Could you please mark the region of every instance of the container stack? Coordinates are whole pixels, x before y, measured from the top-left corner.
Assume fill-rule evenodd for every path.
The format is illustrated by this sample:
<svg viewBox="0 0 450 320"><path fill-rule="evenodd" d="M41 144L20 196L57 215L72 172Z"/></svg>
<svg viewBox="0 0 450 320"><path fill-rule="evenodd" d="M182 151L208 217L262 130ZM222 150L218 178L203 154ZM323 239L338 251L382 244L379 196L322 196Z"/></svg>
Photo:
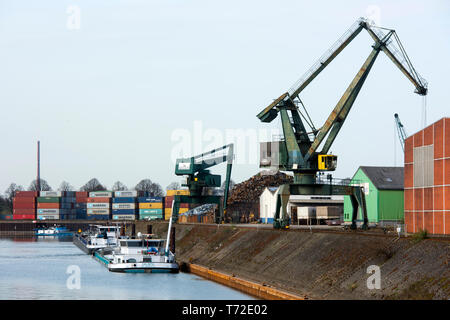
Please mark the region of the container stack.
<svg viewBox="0 0 450 320"><path fill-rule="evenodd" d="M60 220L60 199L64 192L58 191L39 191L39 197L37 197L37 220Z"/></svg>
<svg viewBox="0 0 450 320"><path fill-rule="evenodd" d="M137 212L136 200L138 195L138 191L130 191L127 190L123 191L116 191L112 200L112 220L135 220Z"/></svg>
<svg viewBox="0 0 450 320"><path fill-rule="evenodd" d="M86 220L87 218L87 206L88 192L76 192L75 195L75 207L76 219L82 220Z"/></svg>
<svg viewBox="0 0 450 320"><path fill-rule="evenodd" d="M108 191L95 191L93 192L89 192L89 196L87 199L87 219L92 220L106 220L110 219L111 213L111 204L112 192Z"/></svg>
<svg viewBox="0 0 450 320"><path fill-rule="evenodd" d="M76 219L75 202L76 204L76 193L73 191L66 191L61 193L60 202L60 219L63 220L72 220Z"/></svg>
<svg viewBox="0 0 450 320"><path fill-rule="evenodd" d="M172 212L172 203L174 200L174 196L177 195L189 195L189 190L187 189L184 189L180 190L167 190L165 199L164 200L164 208L165 206L164 212L165 220L169 220L171 216ZM189 204L185 203L180 203L180 206L178 214L186 213L189 209Z"/></svg>
<svg viewBox="0 0 450 320"><path fill-rule="evenodd" d="M139 220L150 220L163 219L163 197L138 197L139 209Z"/></svg>
<svg viewBox="0 0 450 320"><path fill-rule="evenodd" d="M39 192L31 191L17 191L15 196L13 199L13 219L15 220L36 219L36 198Z"/></svg>

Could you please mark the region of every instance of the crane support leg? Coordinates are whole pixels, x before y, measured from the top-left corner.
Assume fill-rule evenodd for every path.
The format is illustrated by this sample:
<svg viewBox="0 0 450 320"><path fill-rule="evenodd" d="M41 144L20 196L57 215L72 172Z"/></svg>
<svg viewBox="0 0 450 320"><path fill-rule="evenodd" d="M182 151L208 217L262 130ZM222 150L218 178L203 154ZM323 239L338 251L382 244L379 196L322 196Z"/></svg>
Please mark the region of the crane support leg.
<svg viewBox="0 0 450 320"><path fill-rule="evenodd" d="M276 208L273 225L275 229L283 229L288 228L290 219L287 210L287 205L289 201L290 193L290 189L289 184L284 184L279 187L278 193L277 197Z"/></svg>
<svg viewBox="0 0 450 320"><path fill-rule="evenodd" d="M362 188L360 187L353 187L353 194L349 196L352 204L352 220L351 229L356 229L357 227L356 223L359 210L360 207L363 220L363 224L361 228L364 230L368 229L368 224L367 209L366 205L365 196Z"/></svg>

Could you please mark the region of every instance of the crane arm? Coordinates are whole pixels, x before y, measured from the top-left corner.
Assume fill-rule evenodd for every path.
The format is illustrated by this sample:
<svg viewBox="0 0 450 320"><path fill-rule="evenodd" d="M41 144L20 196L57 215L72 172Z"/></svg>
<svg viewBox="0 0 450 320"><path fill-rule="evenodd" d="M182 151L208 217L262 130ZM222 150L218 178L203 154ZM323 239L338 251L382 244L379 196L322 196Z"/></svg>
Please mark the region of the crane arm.
<svg viewBox="0 0 450 320"><path fill-rule="evenodd" d="M366 28L366 19L360 18L334 43L304 75L285 93L275 100L267 107L256 116L263 122L270 122L277 117L277 112L276 108L280 102L288 99L292 100L299 95L302 90L306 88L313 79L334 60L338 54L342 52L345 47L360 33L363 28Z"/></svg>
<svg viewBox="0 0 450 320"><path fill-rule="evenodd" d="M379 53L379 47L375 47L372 51L359 71L352 82L347 89L318 133L305 156L305 160L308 160L314 153L330 130L332 130L326 141L323 149L320 153L327 153L343 124L347 116L371 69Z"/></svg>
<svg viewBox="0 0 450 320"><path fill-rule="evenodd" d="M406 137L407 137L404 127L399 118L398 113L394 114L396 125L397 131L402 149L404 152L404 146Z"/></svg>
<svg viewBox="0 0 450 320"><path fill-rule="evenodd" d="M400 70L413 84L416 88L416 93L423 96L427 94L428 88L427 90L428 85L427 81L419 75L413 66L401 43L399 38L394 30L385 29L393 34L393 41L391 38L381 49ZM376 42L380 41L385 35L381 30L381 28L375 27L368 27L367 30L370 35L374 40ZM398 49L395 45L394 42L398 43Z"/></svg>
<svg viewBox="0 0 450 320"><path fill-rule="evenodd" d="M320 153L326 154L329 150L344 122L350 110L379 51L383 51L416 87L416 93L423 95L427 95L427 82L416 72L404 50L394 30L390 30L386 34L367 24L365 26L368 32L375 41L374 48L371 54L353 81L348 88L327 120L318 133L305 156L306 161L312 156L324 139L326 135L330 132L326 141ZM401 48L401 53L393 43L392 37L398 43Z"/></svg>
<svg viewBox="0 0 450 320"><path fill-rule="evenodd" d="M309 70L288 90L288 93L291 98L294 98L299 95L301 91L303 91L316 76L319 75L322 70L331 63L338 54L342 52L345 47L360 33L363 28L366 28L366 21L364 18L360 18L329 48Z"/></svg>

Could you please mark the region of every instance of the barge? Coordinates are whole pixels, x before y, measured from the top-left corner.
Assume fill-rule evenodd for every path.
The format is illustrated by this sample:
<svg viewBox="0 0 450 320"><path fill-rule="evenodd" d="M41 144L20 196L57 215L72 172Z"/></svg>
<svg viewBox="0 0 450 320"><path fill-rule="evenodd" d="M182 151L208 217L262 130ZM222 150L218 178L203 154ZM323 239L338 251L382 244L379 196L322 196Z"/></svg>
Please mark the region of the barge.
<svg viewBox="0 0 450 320"><path fill-rule="evenodd" d="M73 243L80 249L84 252L88 254L93 254L97 250L107 248L113 248L118 246L118 242L120 238L120 226L112 226L94 225L90 225L89 231L73 235Z"/></svg>

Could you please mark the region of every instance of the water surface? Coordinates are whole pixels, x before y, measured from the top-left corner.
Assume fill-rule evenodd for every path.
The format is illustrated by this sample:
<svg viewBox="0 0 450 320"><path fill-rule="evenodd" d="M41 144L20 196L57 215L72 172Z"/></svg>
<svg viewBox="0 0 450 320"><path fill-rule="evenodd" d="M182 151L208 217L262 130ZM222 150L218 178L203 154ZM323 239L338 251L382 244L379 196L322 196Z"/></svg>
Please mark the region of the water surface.
<svg viewBox="0 0 450 320"><path fill-rule="evenodd" d="M85 254L71 242L71 238L60 239L34 238L1 238L0 243L0 299L94 299L98 300L109 299L161 299L165 300L180 299L215 299L219 300L242 299L254 299L241 292L191 274L182 273L174 274L129 274L109 272L106 267L90 256ZM67 273L68 267L73 265L78 266L81 272L80 283L80 289L71 289L66 285L71 274Z"/></svg>

